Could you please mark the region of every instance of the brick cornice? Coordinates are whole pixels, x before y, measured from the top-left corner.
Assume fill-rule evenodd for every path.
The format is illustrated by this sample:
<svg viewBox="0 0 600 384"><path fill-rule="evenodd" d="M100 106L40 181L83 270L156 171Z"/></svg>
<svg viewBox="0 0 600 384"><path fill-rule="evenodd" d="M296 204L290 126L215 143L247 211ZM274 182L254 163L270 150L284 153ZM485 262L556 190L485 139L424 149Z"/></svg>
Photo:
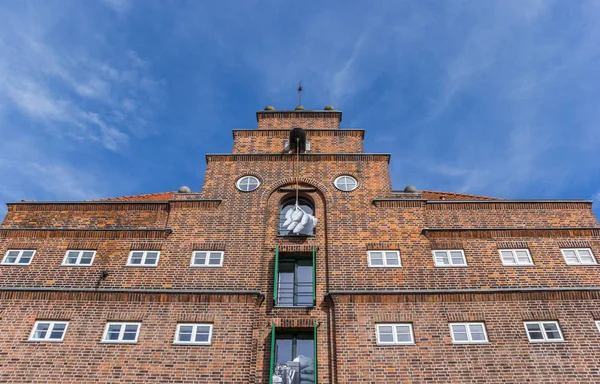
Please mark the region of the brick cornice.
<svg viewBox="0 0 600 384"><path fill-rule="evenodd" d="M379 208L407 208L422 207L426 205L426 200L418 199L388 199L383 198L379 199L373 199L372 204Z"/></svg>
<svg viewBox="0 0 600 384"><path fill-rule="evenodd" d="M261 119L287 118L285 119L293 118L297 119L298 118L306 119L315 118L338 118L341 122L342 116L342 112L333 110L334 111L328 111L324 110L320 111L260 111L256 112L257 123Z"/></svg>
<svg viewBox="0 0 600 384"><path fill-rule="evenodd" d="M0 238L82 238L105 239L166 239L172 231L170 228L156 229L134 229L126 228L104 229L95 229L91 228L81 229L59 228L0 228Z"/></svg>
<svg viewBox="0 0 600 384"><path fill-rule="evenodd" d="M89 212L112 211L157 211L169 209L169 203L165 201L139 202L128 201L118 202L90 202L83 201L79 202L17 202L7 203L8 212L25 211L66 211Z"/></svg>
<svg viewBox="0 0 600 384"><path fill-rule="evenodd" d="M357 137L364 138L364 129L354 129L320 128L318 129L307 129L306 131L307 137L339 136ZM290 129L276 129L272 128L266 129L253 129L249 130L237 129L232 130L234 139L237 137L254 137L258 136L267 137L289 137Z"/></svg>
<svg viewBox="0 0 600 384"><path fill-rule="evenodd" d="M532 210L563 209L591 209L592 205L592 201L580 201L558 200L546 201L542 200L518 201L435 201L427 200L426 207L427 210L504 210L508 209L515 210L521 209Z"/></svg>
<svg viewBox="0 0 600 384"><path fill-rule="evenodd" d="M162 289L163 290L108 289L38 288L9 288L1 287L0 292L0 300L66 300L86 302L91 301L112 301L135 302L183 302L246 303L255 303L257 297L261 296L262 292L254 291L217 291Z"/></svg>
<svg viewBox="0 0 600 384"><path fill-rule="evenodd" d="M337 303L403 303L426 302L456 302L505 301L523 301L544 300L551 301L600 300L600 287L572 288L504 289L468 290L426 290L350 291L331 291L327 294Z"/></svg>
<svg viewBox="0 0 600 384"><path fill-rule="evenodd" d="M299 154L299 161L305 162L322 161L385 161L389 163L390 158L390 154L370 154L358 153L354 154L332 153L315 153L311 154ZM262 161L266 162L283 161L293 162L296 158L295 154L268 153L264 154L207 154L206 159L207 163L212 162L235 161Z"/></svg>
<svg viewBox="0 0 600 384"><path fill-rule="evenodd" d="M600 236L600 228L594 227L562 227L560 228L425 228L421 231L428 239L436 239L440 238L447 239L457 238L466 239L470 238L485 239L508 238L512 237L519 238L533 237L556 238L589 237L595 237Z"/></svg>

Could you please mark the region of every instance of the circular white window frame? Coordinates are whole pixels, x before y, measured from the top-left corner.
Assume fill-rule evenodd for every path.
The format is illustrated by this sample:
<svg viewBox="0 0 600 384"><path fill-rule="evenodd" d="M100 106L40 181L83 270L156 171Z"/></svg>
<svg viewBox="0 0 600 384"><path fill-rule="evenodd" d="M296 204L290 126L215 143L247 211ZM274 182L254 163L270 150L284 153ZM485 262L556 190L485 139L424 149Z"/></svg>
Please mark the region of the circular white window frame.
<svg viewBox="0 0 600 384"><path fill-rule="evenodd" d="M251 175L248 175L241 177L237 180L235 185L237 189L243 192L251 192L257 189L261 184L260 180L256 177ZM242 186L242 182L249 179L254 179L256 182L256 186L252 189L243 189ZM246 183L246 188L250 187L250 183Z"/></svg>
<svg viewBox="0 0 600 384"><path fill-rule="evenodd" d="M358 181L353 176L347 175L341 175L334 180L334 186L339 190L345 192L349 192L353 191L357 189L359 185ZM342 178L349 178L353 180L354 180L355 184L354 188L350 189L344 189L339 186L338 183ZM345 184L346 186L348 185L346 184Z"/></svg>

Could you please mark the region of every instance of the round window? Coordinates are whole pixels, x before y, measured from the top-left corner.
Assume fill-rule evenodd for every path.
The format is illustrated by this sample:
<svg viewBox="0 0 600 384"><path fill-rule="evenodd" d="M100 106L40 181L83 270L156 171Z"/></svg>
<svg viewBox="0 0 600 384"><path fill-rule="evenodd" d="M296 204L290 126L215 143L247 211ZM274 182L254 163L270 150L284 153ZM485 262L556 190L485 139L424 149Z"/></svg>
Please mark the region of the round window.
<svg viewBox="0 0 600 384"><path fill-rule="evenodd" d="M351 191L355 190L358 186L358 183L356 179L350 176L341 176L337 178L336 178L334 182L335 187L340 190L343 191Z"/></svg>
<svg viewBox="0 0 600 384"><path fill-rule="evenodd" d="M257 189L260 184L260 182L256 177L252 176L244 176L237 180L236 185L236 186L240 191L249 192L254 190Z"/></svg>

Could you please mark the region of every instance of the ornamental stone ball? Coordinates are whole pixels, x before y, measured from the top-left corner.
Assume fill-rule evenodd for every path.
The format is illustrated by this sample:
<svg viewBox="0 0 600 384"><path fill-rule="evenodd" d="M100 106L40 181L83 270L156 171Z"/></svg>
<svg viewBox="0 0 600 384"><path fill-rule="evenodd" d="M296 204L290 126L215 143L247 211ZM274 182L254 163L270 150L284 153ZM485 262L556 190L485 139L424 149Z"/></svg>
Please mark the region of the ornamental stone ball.
<svg viewBox="0 0 600 384"><path fill-rule="evenodd" d="M416 193L417 191L416 187L411 185L407 186L404 190L404 192L409 193Z"/></svg>
<svg viewBox="0 0 600 384"><path fill-rule="evenodd" d="M191 193L191 189L189 187L185 186L181 186L178 191L178 193Z"/></svg>
<svg viewBox="0 0 600 384"><path fill-rule="evenodd" d="M326 105L324 109L325 110L334 110L334 107L330 105Z"/></svg>
<svg viewBox="0 0 600 384"><path fill-rule="evenodd" d="M302 111L306 109L301 105L299 105L295 107L295 110L300 111Z"/></svg>
<svg viewBox="0 0 600 384"><path fill-rule="evenodd" d="M275 110L274 106L270 105L267 106L263 109L266 111L273 111Z"/></svg>

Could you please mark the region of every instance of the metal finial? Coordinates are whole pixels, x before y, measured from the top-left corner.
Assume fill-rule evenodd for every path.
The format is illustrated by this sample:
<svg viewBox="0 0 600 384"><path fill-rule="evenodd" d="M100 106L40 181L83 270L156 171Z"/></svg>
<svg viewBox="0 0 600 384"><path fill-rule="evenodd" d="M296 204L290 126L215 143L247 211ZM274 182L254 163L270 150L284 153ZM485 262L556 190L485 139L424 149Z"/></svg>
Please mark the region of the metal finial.
<svg viewBox="0 0 600 384"><path fill-rule="evenodd" d="M302 104L302 96L301 94L303 90L302 81L300 81L298 87L298 106L301 106Z"/></svg>

